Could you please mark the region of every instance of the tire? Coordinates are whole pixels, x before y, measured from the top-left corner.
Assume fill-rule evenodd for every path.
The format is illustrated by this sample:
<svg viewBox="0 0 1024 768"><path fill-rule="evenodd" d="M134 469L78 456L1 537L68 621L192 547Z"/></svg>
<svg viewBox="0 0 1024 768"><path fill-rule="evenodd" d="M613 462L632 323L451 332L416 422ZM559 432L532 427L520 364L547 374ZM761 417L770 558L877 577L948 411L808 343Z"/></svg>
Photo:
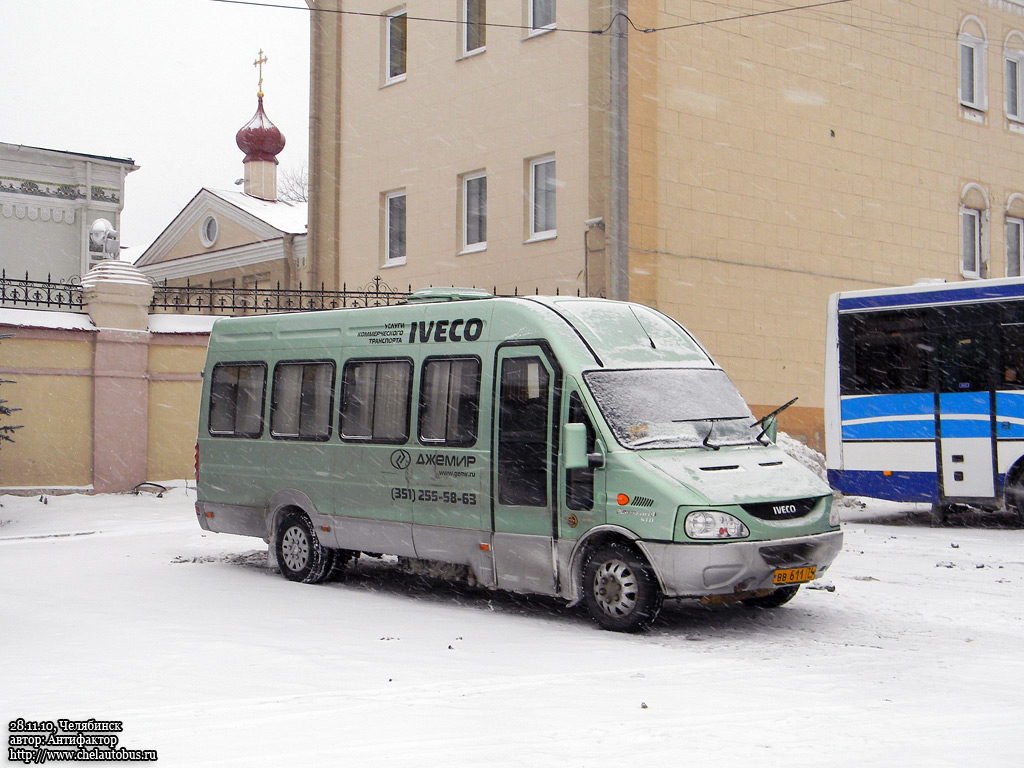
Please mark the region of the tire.
<svg viewBox="0 0 1024 768"><path fill-rule="evenodd" d="M953 509L952 505L939 503L935 503L931 505L930 514L931 527L942 527L948 524L948 516Z"/></svg>
<svg viewBox="0 0 1024 768"><path fill-rule="evenodd" d="M777 588L775 591L765 596L745 599L740 601L745 605L757 608L766 609L772 609L780 607L793 599L799 590L799 585L790 585Z"/></svg>
<svg viewBox="0 0 1024 768"><path fill-rule="evenodd" d="M317 583L323 581L331 572L334 559L333 552L320 543L307 516L300 511L292 511L285 515L279 526L275 544L278 563L282 573L289 580L304 583Z"/></svg>
<svg viewBox="0 0 1024 768"><path fill-rule="evenodd" d="M341 549L330 549L332 559L331 565L326 575L325 580L332 581L339 581L343 579L350 563L358 558L359 553L354 551Z"/></svg>
<svg viewBox="0 0 1024 768"><path fill-rule="evenodd" d="M610 544L592 553L584 564L583 579L584 601L592 619L604 629L625 632L635 632L648 627L656 618L661 608L663 597L652 569L633 549L620 544Z"/></svg>
<svg viewBox="0 0 1024 768"><path fill-rule="evenodd" d="M1024 483L1019 473L1012 481L1008 481L1004 489L1004 502L1006 510L1014 513L1016 517L1016 522L1019 527L1024 527Z"/></svg>

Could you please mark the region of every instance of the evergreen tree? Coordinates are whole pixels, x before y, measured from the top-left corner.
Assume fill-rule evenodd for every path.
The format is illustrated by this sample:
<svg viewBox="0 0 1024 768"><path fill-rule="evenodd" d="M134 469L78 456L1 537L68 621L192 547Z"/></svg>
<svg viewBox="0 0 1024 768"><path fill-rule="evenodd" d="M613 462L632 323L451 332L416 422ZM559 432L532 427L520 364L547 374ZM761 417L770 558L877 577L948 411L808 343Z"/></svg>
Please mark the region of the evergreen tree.
<svg viewBox="0 0 1024 768"><path fill-rule="evenodd" d="M22 425L14 426L0 424L0 445L3 441L14 442L12 434L15 430L22 428ZM7 400L0 397L0 417L9 417L13 412L21 410L20 408L12 408L7 406ZM0 379L0 385L14 383L12 380ZM4 334L0 336L0 340L10 338L13 334Z"/></svg>

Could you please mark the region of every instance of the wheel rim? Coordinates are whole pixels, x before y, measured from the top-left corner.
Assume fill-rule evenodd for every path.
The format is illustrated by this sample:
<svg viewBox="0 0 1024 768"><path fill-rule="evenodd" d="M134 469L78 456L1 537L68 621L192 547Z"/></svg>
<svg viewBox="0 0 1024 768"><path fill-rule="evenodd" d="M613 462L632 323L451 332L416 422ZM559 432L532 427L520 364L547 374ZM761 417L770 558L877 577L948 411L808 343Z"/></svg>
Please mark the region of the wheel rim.
<svg viewBox="0 0 1024 768"><path fill-rule="evenodd" d="M306 565L309 559L309 541L304 531L299 526L292 526L286 530L282 538L281 554L285 565L288 569L294 572L302 570Z"/></svg>
<svg viewBox="0 0 1024 768"><path fill-rule="evenodd" d="M626 563L614 559L603 562L596 570L592 585L592 591L596 603L605 614L612 617L621 618L631 613L636 606L638 594L638 584L635 575Z"/></svg>

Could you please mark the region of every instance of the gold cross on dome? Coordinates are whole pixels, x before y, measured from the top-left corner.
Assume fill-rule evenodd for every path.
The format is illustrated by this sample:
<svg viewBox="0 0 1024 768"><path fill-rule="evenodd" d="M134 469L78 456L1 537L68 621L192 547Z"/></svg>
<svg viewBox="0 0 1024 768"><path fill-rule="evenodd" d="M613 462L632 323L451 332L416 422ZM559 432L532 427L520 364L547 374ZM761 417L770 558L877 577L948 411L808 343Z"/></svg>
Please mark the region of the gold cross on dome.
<svg viewBox="0 0 1024 768"><path fill-rule="evenodd" d="M263 98L262 86L263 78L262 71L262 67L268 60L261 48L258 57L252 64L259 68L258 97Z"/></svg>

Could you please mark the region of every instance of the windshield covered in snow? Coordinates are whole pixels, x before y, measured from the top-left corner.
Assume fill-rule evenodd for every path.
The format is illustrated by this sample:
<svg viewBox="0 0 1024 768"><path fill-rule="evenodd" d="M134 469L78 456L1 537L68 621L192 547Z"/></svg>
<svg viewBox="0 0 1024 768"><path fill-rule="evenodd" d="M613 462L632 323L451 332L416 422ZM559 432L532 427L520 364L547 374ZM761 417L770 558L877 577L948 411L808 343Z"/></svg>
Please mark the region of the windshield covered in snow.
<svg viewBox="0 0 1024 768"><path fill-rule="evenodd" d="M628 449L703 447L711 449L728 445L755 444L761 430L748 407L725 373L716 369L646 369L642 370L606 370L585 372L584 378L603 415L619 442Z"/></svg>

